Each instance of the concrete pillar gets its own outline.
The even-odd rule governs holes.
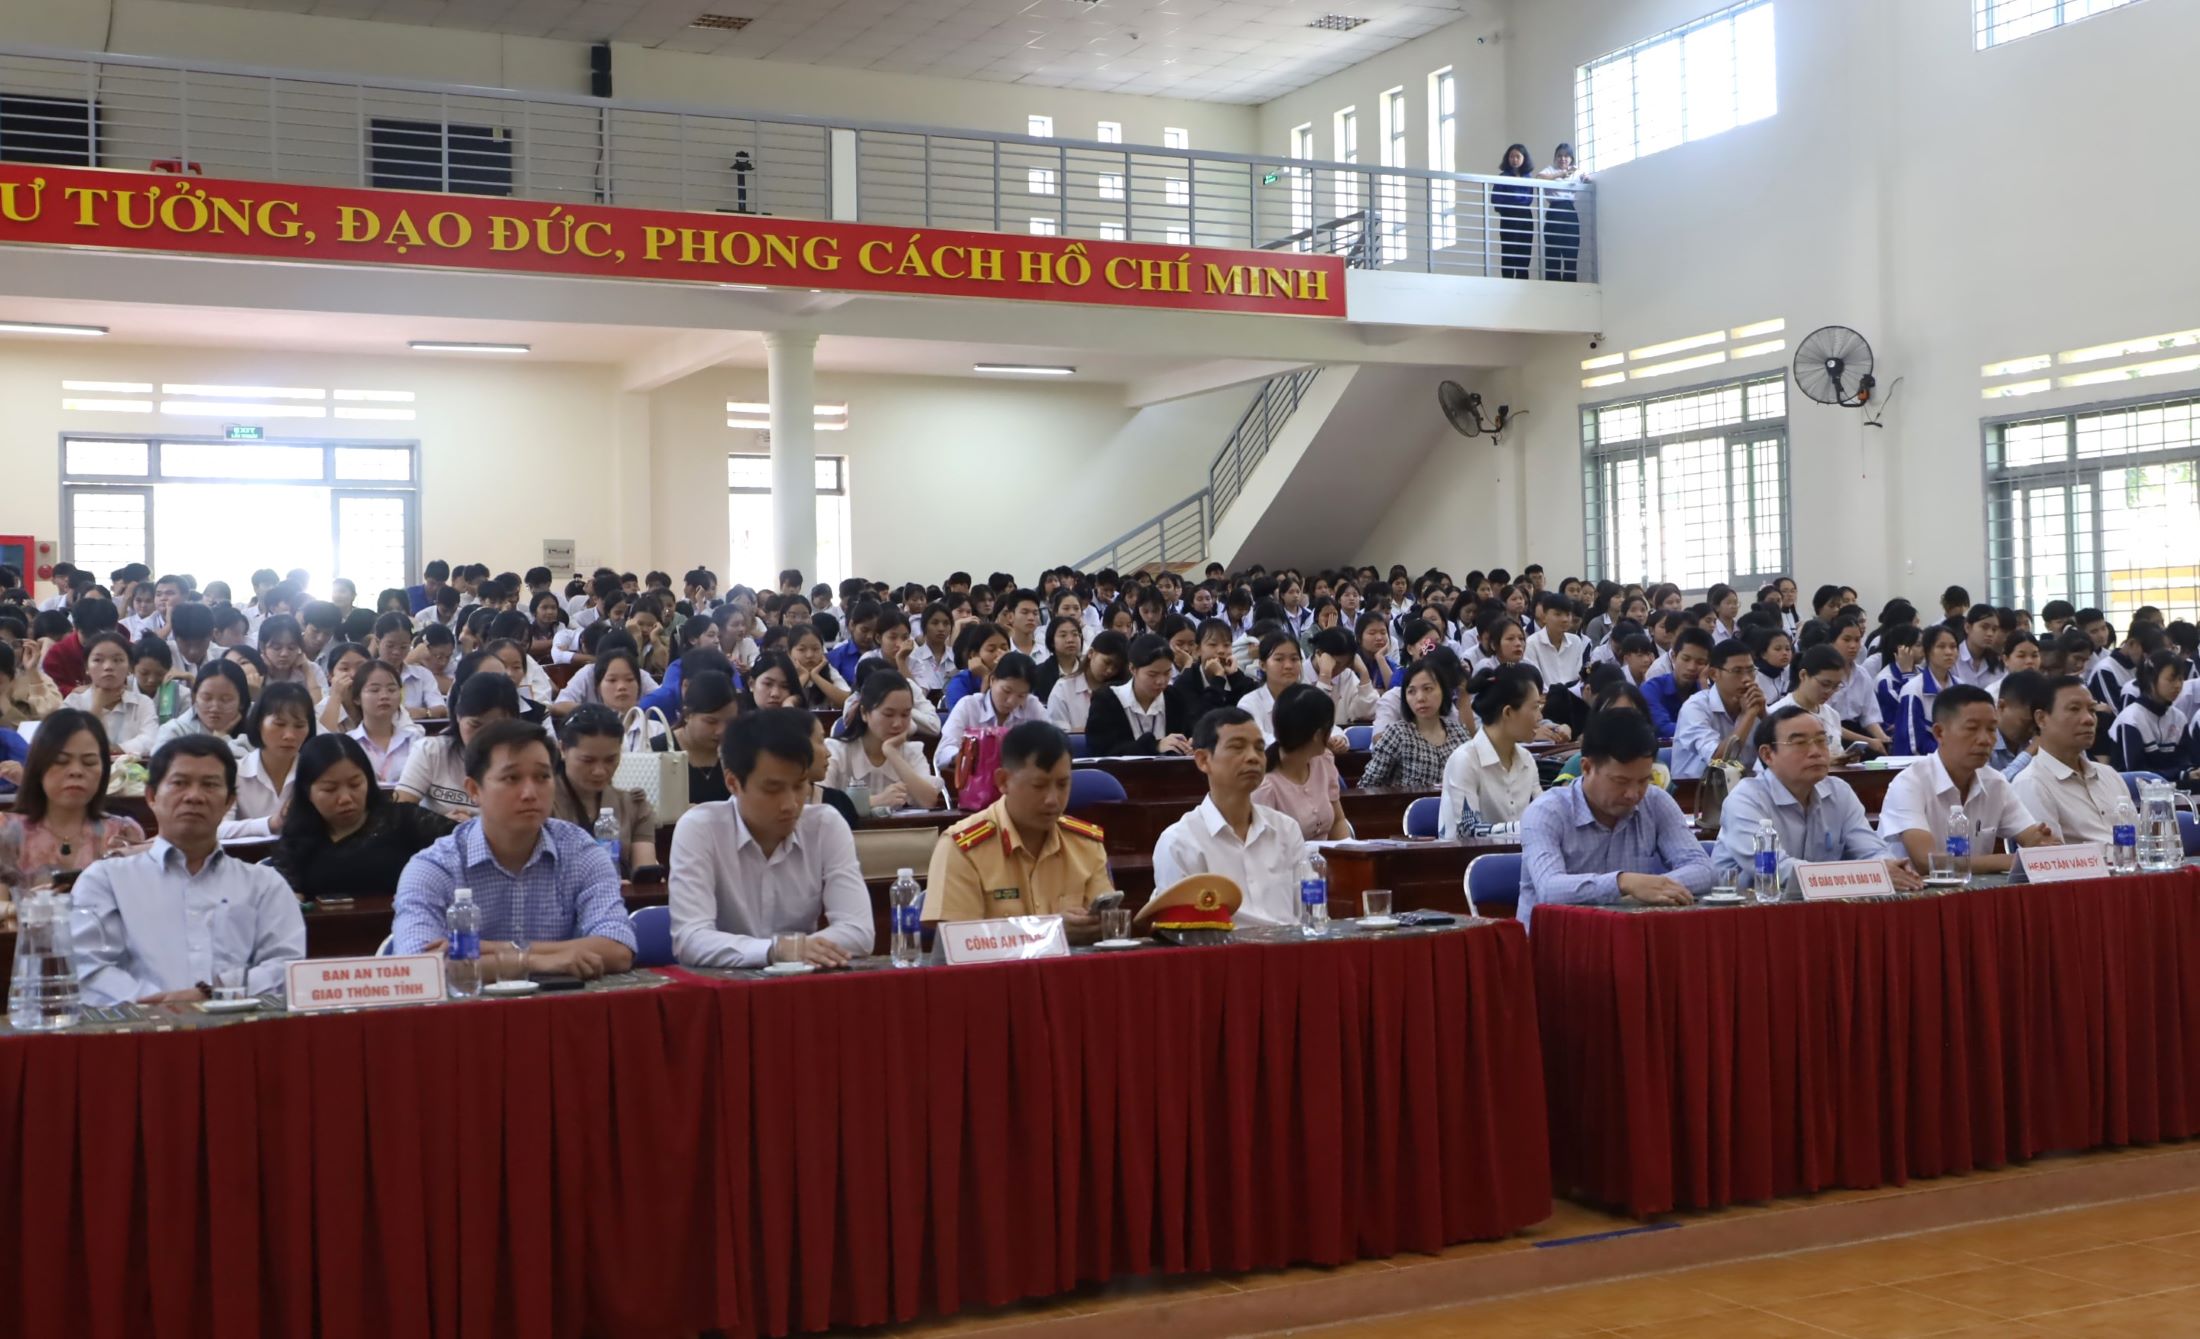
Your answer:
[[[818,336],[805,332],[772,332],[766,334],[770,420],[774,557],[777,570],[800,569],[807,587],[819,578],[816,563],[815,376],[814,356]]]

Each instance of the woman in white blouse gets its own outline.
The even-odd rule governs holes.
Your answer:
[[[269,684],[246,718],[246,739],[255,746],[240,761],[236,784],[236,798],[230,815],[221,823],[218,836],[224,841],[269,841],[277,838],[288,803],[297,753],[314,731],[313,699],[308,691],[297,683]]]
[[[193,687],[190,708],[160,728],[153,741],[154,750],[177,738],[204,733],[222,737],[240,759],[250,750],[243,736],[244,719],[252,701],[245,672],[231,661],[212,661],[201,670]]]
[[[112,753],[145,756],[151,753],[159,727],[156,704],[134,688],[131,675],[132,656],[129,642],[121,634],[109,631],[96,634],[87,642],[85,659],[87,683],[65,699],[64,705],[95,715],[106,731]]]
[[[1365,723],[1373,720],[1382,688],[1365,681],[1353,667],[1357,661],[1353,636],[1340,627],[1318,630],[1311,639],[1315,686],[1331,698],[1336,708],[1336,721],[1346,725]]]
[[[842,737],[827,740],[829,760],[823,785],[844,791],[867,787],[869,807],[874,811],[938,808],[944,799],[944,787],[914,735],[914,689],[907,679],[893,670],[874,669],[864,678],[854,709],[844,724]]]
[[[1264,680],[1261,686],[1243,696],[1236,705],[1252,715],[1262,733],[1264,744],[1275,743],[1274,711],[1277,699],[1285,690],[1302,681],[1304,662],[1296,635],[1279,631],[1264,637],[1258,645],[1258,657]],[[1332,727],[1328,746],[1333,753],[1344,753],[1349,747],[1343,729]]]
[[[1517,823],[1541,790],[1536,762],[1526,745],[1537,737],[1544,697],[1541,675],[1532,667],[1519,664],[1486,668],[1476,674],[1470,684],[1475,716],[1483,726],[1474,738],[1454,751],[1443,771],[1438,836],[1449,840],[1498,823]]]
[[[373,766],[377,782],[391,787],[401,778],[413,747],[426,733],[403,714],[403,689],[397,668],[383,660],[367,661],[352,682],[352,709],[362,723],[348,734],[361,745]]]

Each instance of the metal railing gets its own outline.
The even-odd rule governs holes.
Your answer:
[[[157,163],[210,176],[306,184],[452,190],[560,202],[841,220],[1208,247],[1328,250],[1336,241],[1317,220],[1360,219],[1353,232],[1378,266],[1442,274],[1595,279],[1594,191],[1589,185],[793,116],[97,53],[0,43],[0,94],[6,94],[9,158],[144,170]]]
[[[1139,571],[1149,566],[1164,568],[1178,564],[1193,563],[1203,560],[1210,526],[1207,510],[1209,494],[1204,490],[1179,502],[1078,561],[1076,568],[1087,572],[1111,569],[1121,572]]]
[[[1269,378],[1237,424],[1209,468],[1212,519],[1219,521],[1240,494],[1246,481],[1265,457],[1278,432],[1293,414],[1321,369],[1311,367]]]

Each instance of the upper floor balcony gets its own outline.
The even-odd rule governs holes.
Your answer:
[[[0,154],[9,159],[305,184],[456,192],[536,200],[1243,249],[1290,249],[1344,254],[1358,268],[1493,278],[1597,279],[1597,229],[1593,187],[1480,175],[747,112],[0,44]]]

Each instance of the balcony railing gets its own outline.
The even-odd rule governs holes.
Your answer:
[[[1268,379],[1210,466],[1211,518],[1219,520],[1240,494],[1245,483],[1263,459],[1276,436],[1297,409],[1306,392],[1322,369],[1312,366]]]
[[[157,163],[212,176],[306,184],[463,191],[559,202],[781,216],[1227,248],[1335,249],[1334,221],[1359,220],[1349,235],[1379,267],[1502,277],[1596,278],[1593,188],[1528,180],[780,115],[81,52],[0,44],[0,95],[6,95],[8,157],[142,170]]]

